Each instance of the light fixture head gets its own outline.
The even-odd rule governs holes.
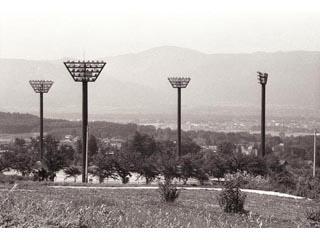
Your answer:
[[[96,81],[96,80],[100,74],[106,63],[107,62],[101,61],[65,61],[64,64],[68,70],[74,81],[79,82],[92,82]]]
[[[268,73],[263,73],[258,71],[257,73],[259,82],[260,84],[265,85],[267,84],[268,77]]]
[[[48,92],[53,84],[54,83],[53,81],[43,80],[30,80],[29,82],[32,87],[36,93],[48,93]]]
[[[168,79],[171,84],[173,88],[186,88],[191,79],[190,77],[168,77]]]

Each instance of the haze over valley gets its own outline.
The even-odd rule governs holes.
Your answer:
[[[260,89],[256,77],[256,70],[260,69],[270,73],[267,88],[267,110],[271,116],[318,116],[320,99],[318,92],[320,88],[320,52],[299,51],[266,53],[262,52],[247,54],[207,54],[189,49],[168,46],[164,46],[136,53],[102,58],[108,62],[98,81],[89,84],[89,113],[97,119],[112,120],[112,117],[121,119],[139,120],[151,117],[166,119],[175,118],[176,104],[176,91],[172,89],[167,79],[168,76],[188,76],[192,78],[189,85],[182,93],[182,103],[184,116],[191,119],[199,117],[209,119],[213,116],[258,116],[260,112]],[[81,117],[81,85],[73,81],[63,65],[63,59],[46,61],[14,59],[0,59],[1,68],[0,73],[2,79],[0,83],[0,110],[11,112],[25,112],[38,113],[38,100],[30,86],[28,81],[32,79],[47,79],[55,82],[51,90],[45,97],[45,112],[49,117],[58,118],[76,119]]]

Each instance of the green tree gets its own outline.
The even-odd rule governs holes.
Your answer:
[[[249,155],[250,156],[245,156],[247,160],[246,162],[247,164],[245,165],[247,165],[245,170],[249,173],[253,174],[254,175],[259,175],[263,176],[267,175],[268,171],[267,167],[267,163],[265,159],[257,156]]]
[[[114,156],[110,154],[106,154],[99,152],[99,153],[93,156],[93,164],[89,169],[88,167],[88,172],[95,176],[99,178],[99,183],[103,183],[103,181],[107,178],[112,178],[117,179],[116,172],[114,161]]]
[[[51,135],[47,135],[44,139],[44,158],[43,160],[45,169],[50,173],[54,174],[58,171],[62,169],[66,166],[67,166],[67,160],[65,157],[64,147],[63,149],[59,149],[59,141],[52,136]]]
[[[1,155],[0,158],[0,173],[6,170],[7,168],[8,170],[9,165],[8,167],[8,163],[5,157]]]
[[[195,154],[199,152],[201,148],[200,147],[200,146],[195,143],[190,137],[186,136],[183,135],[181,145],[181,154],[184,155],[191,153],[191,154]]]
[[[124,145],[123,149],[131,154],[133,161],[134,171],[138,173],[142,177],[146,178],[146,184],[151,183],[159,174],[157,162],[157,158],[154,153],[156,152],[157,146],[155,140],[151,137],[147,135],[136,132],[132,139],[131,139]]]
[[[72,160],[72,151],[70,147],[65,145],[59,146],[59,141],[51,135],[46,135],[44,138],[44,147],[43,151],[44,153],[43,158],[41,163],[42,167],[33,173],[38,177],[39,180],[49,179],[53,182],[55,175],[56,177],[56,172],[62,169],[68,165]],[[39,148],[40,142],[39,137],[31,139],[31,143],[27,146],[28,150],[28,155],[32,156],[33,160],[39,160],[40,153]]]
[[[20,138],[16,138],[14,142],[14,145],[18,147],[24,147],[26,143],[26,141],[24,139]]]
[[[117,174],[121,179],[122,183],[125,184],[129,182],[129,177],[131,177],[131,171],[133,168],[133,160],[135,156],[129,152],[128,152],[123,149],[118,150],[120,151],[115,151],[116,155],[114,165],[115,163],[115,170]]]
[[[222,178],[223,178],[224,174],[228,171],[227,163],[226,162],[226,158],[220,154],[212,151],[210,150],[211,151],[206,151],[203,155],[204,163],[204,167],[209,175],[219,179]]]
[[[180,177],[179,172],[178,161],[175,144],[174,144],[170,141],[163,141],[161,142],[157,142],[157,151],[153,154],[155,159],[157,159],[157,166],[160,174],[164,176],[165,180],[170,181],[174,178],[176,177]]]
[[[182,156],[179,162],[178,168],[179,178],[183,180],[183,184],[187,184],[188,179],[192,177],[193,176],[194,168],[193,162],[192,159],[193,159],[191,154],[187,154],[187,155]]]
[[[134,166],[135,172],[136,172],[141,176],[145,178],[147,186],[149,184],[160,174],[158,164],[158,156],[155,155],[157,154],[154,154],[148,157],[144,156],[139,153],[136,153],[134,158],[135,160]]]
[[[202,186],[205,183],[203,182],[209,180],[209,175],[207,172],[207,170],[205,162],[205,158],[204,158],[202,153],[196,153],[198,154],[193,154],[193,164],[194,168],[193,170],[192,177],[196,178]]]
[[[75,166],[71,166],[66,168],[65,167],[64,172],[66,175],[65,179],[72,177],[74,178],[74,181],[75,183],[77,178],[80,174],[81,176],[81,172],[79,168],[80,167]]]
[[[29,176],[32,171],[34,167],[36,161],[37,160],[33,158],[33,156],[26,152],[16,152],[15,154],[13,168],[18,171],[23,175],[21,176]]]
[[[235,145],[230,142],[225,141],[221,143],[218,146],[218,153],[219,153],[223,155],[232,155],[234,153],[235,149]]]
[[[37,160],[37,159],[34,153],[29,147],[25,145],[25,141],[22,139],[16,139],[12,145],[10,145],[8,151],[4,153],[4,154],[3,158],[7,168],[10,168],[14,169],[19,172],[24,176],[28,176],[32,171],[34,167]]]
[[[59,152],[64,160],[65,164],[69,166],[69,165],[73,165],[76,164],[75,159],[76,153],[73,147],[69,145],[63,144],[59,146]]]
[[[90,135],[90,136],[88,140],[88,154],[90,157],[98,153],[98,145],[96,137],[94,135]]]
[[[138,132],[137,131],[131,140],[129,140],[128,145],[127,147],[130,152],[135,153],[139,153],[143,158],[151,156],[156,150],[156,144],[155,140],[151,137],[145,134],[141,134]]]
[[[76,150],[77,154],[81,154],[82,152],[82,143],[81,139],[77,139],[76,144]]]

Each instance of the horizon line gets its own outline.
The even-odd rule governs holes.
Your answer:
[[[183,47],[172,45],[161,45],[163,46],[158,46],[138,51],[125,53],[121,53],[119,54],[102,57],[96,57],[95,59],[97,60],[109,58],[114,58],[129,55],[136,55],[144,53],[150,51],[160,49],[168,48],[177,49],[196,52],[200,54],[207,55],[244,55],[263,54],[267,54],[288,53],[320,53],[320,50],[304,50],[300,49],[292,50],[284,50],[266,51],[258,50],[260,51],[244,52],[224,52],[206,53],[206,52],[191,48]],[[32,61],[62,61],[68,59],[72,60],[77,59],[79,58],[75,57],[69,57],[63,56],[59,58],[52,58],[42,59],[30,58],[8,57],[0,57],[1,60],[11,60]]]

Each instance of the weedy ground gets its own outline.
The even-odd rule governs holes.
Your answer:
[[[306,219],[306,210],[315,208],[317,203],[310,200],[300,200],[248,193],[245,206],[247,213],[243,214],[228,214],[223,212],[218,205],[217,196],[218,192],[201,190],[183,190],[176,202],[168,204],[161,201],[157,190],[143,189],[54,189],[44,185],[34,185],[24,190],[20,186],[11,191],[6,190],[5,186],[0,192],[0,227],[116,227],[120,228],[127,227],[195,227],[202,228],[241,227],[313,227],[318,225]]]

